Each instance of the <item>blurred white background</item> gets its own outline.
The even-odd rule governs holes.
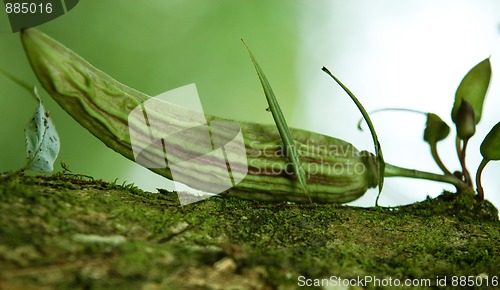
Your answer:
[[[492,74],[491,84],[484,106],[483,116],[478,126],[476,135],[469,141],[467,162],[470,171],[475,171],[482,158],[478,149],[484,137],[500,118],[500,1],[388,1],[350,1],[340,5],[338,1],[323,1],[321,6],[316,0],[310,10],[304,11],[302,61],[299,65],[303,73],[301,87],[302,105],[297,106],[296,118],[303,118],[306,128],[347,140],[360,149],[373,151],[372,140],[365,124],[363,133],[356,130],[356,125],[360,115],[348,96],[329,78],[319,70],[325,64],[361,101],[368,111],[386,107],[401,107],[436,113],[452,127],[451,135],[438,145],[440,156],[451,171],[460,168],[454,145],[454,127],[450,115],[455,92],[461,80],[470,69],[485,58],[491,56]],[[399,166],[441,173],[431,157],[428,145],[422,139],[426,116],[400,112],[385,112],[373,115],[372,119],[379,135],[386,162]],[[380,205],[393,205],[406,204],[439,195],[443,189],[453,190],[453,186],[440,183],[404,178],[388,178],[380,200]],[[500,206],[500,196],[498,180],[500,173],[500,162],[490,162],[483,174],[483,184],[487,199]],[[367,206],[373,204],[378,190],[373,190],[352,204]],[[309,19],[319,19],[325,22],[322,26],[308,26]]]

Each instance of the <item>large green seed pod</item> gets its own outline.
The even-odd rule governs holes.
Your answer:
[[[130,134],[144,137],[133,139],[141,148],[147,148],[151,133],[149,127],[142,126],[129,118],[130,113],[135,109],[140,107],[151,97],[122,84],[96,68],[68,48],[38,30],[30,29],[22,32],[22,42],[32,68],[45,90],[80,124],[110,148],[131,160],[135,161],[137,157],[134,153]],[[378,183],[377,168],[374,157],[370,152],[359,151],[349,143],[339,139],[303,130],[290,128],[301,158],[303,168],[307,177],[307,187],[312,201],[323,203],[340,203],[352,201],[363,195],[368,188],[375,187]],[[237,122],[241,128],[246,154],[246,159],[231,153],[231,148],[224,148],[231,158],[231,169],[234,173],[247,173],[242,180],[223,194],[255,200],[309,202],[309,197],[305,195],[294,175],[284,151],[280,136],[275,126],[244,122]],[[201,156],[205,151],[200,146],[205,140],[203,134],[177,134],[170,142],[175,150],[169,151],[167,155],[159,148],[149,148],[143,152],[141,158],[149,162],[167,160],[164,167],[151,170],[172,180],[172,171],[168,164],[177,160],[183,160],[188,156]],[[190,162],[176,176],[175,180],[197,189],[209,191],[218,186],[218,180],[222,180],[228,173],[213,164],[225,164],[226,160],[217,160],[213,158]],[[161,112],[152,112],[147,119],[150,123],[160,121],[174,131],[192,130],[196,125],[197,113],[173,104]],[[210,133],[213,140],[229,140],[233,134],[235,121],[207,115],[203,116],[209,124],[218,124],[217,130],[212,128]]]

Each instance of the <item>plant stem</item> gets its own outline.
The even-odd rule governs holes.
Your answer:
[[[469,173],[466,167],[466,150],[468,142],[469,139],[465,139],[464,141],[463,139],[463,146],[460,151],[459,158],[462,169],[462,175],[463,173],[465,183],[469,185],[470,186],[472,186],[472,181]]]
[[[457,136],[455,141],[455,145],[457,156],[459,160],[460,164],[462,164],[461,161],[461,139]],[[457,171],[454,173],[459,174],[457,173],[461,174],[460,180],[461,178],[463,181],[464,175],[463,177],[463,172],[459,172]]]
[[[36,97],[33,93],[33,90],[34,86],[31,86],[17,78],[5,71],[1,69],[0,70],[0,75],[3,76],[14,83],[23,88],[27,90],[34,99],[38,101],[37,96]]]
[[[367,113],[370,115],[372,115],[379,112],[390,111],[398,111],[414,113],[425,115],[427,114],[427,113],[420,111],[411,109],[403,108],[394,108],[390,107],[392,108],[385,108],[374,110],[370,112]],[[365,118],[361,118],[358,122],[357,124],[357,128],[362,131],[362,127],[361,127],[363,119]]]
[[[455,145],[458,158],[460,159],[461,145],[460,141],[461,139],[457,137],[456,136],[456,140]]]
[[[442,171],[446,174],[444,175],[452,175],[452,174],[446,167],[440,158],[437,149],[437,143],[434,143],[430,145],[431,153],[433,157],[433,158]]]
[[[481,178],[482,172],[483,170],[490,160],[483,158],[477,170],[476,177],[476,183],[478,195],[479,200],[482,201],[484,200],[484,191],[481,182]]]
[[[453,175],[443,175],[422,171],[400,167],[386,163],[385,172],[385,177],[405,177],[412,178],[423,179],[448,183],[453,185],[460,191],[469,187],[469,186],[459,179]]]

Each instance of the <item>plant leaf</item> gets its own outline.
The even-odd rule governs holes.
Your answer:
[[[452,111],[452,118],[453,122],[457,122],[458,113],[462,100],[466,100],[472,107],[475,115],[475,123],[478,124],[481,118],[483,104],[489,85],[491,77],[491,66],[489,58],[487,58],[479,63],[468,72],[462,80],[456,92],[454,105]]]
[[[438,115],[431,113],[427,113],[427,118],[426,127],[424,131],[424,137],[423,137],[426,142],[430,144],[434,144],[445,139],[449,134],[450,128]]]
[[[34,93],[39,102],[38,107],[29,123],[26,125],[25,134],[27,150],[27,156],[28,162],[24,169],[29,169],[44,172],[49,172],[53,171],[53,165],[59,152],[60,147],[59,138],[51,119],[46,111],[35,87]]]
[[[294,172],[296,175],[303,191],[309,196],[307,188],[307,181],[304,169],[302,167],[300,157],[294,141],[283,114],[270,85],[266,77],[250,50],[246,43],[242,40],[249,53],[251,60],[255,67],[262,86],[271,112],[285,147],[285,152],[293,166]]]
[[[487,135],[483,141],[480,147],[480,151],[483,157],[484,158],[488,160],[500,160],[500,122],[498,122],[491,130]]]
[[[336,77],[325,67],[321,69],[326,73],[348,94],[351,99],[355,104],[365,120],[369,128],[372,138],[374,144],[374,148],[376,153],[377,164],[379,177],[379,183],[378,185],[379,189],[379,193],[376,199],[376,204],[378,207],[378,200],[382,191],[384,183],[384,179],[385,167],[386,164],[383,155],[381,146],[373,124],[369,115],[361,103],[353,93]]]

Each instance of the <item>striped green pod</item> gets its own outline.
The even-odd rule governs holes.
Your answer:
[[[22,32],[22,42],[30,63],[37,77],[44,88],[56,101],[68,113],[80,124],[109,147],[129,159],[135,161],[131,133],[141,137],[134,141],[145,148],[150,140],[151,132],[133,120],[129,120],[129,114],[151,98],[147,95],[122,84],[93,66],[71,50],[38,30],[30,29]],[[307,177],[307,187],[312,201],[322,203],[340,203],[352,201],[363,195],[368,188],[378,186],[377,168],[374,155],[366,151],[359,151],[349,143],[339,139],[303,130],[290,128],[302,161],[302,165]],[[233,156],[231,169],[235,174],[239,171],[247,173],[243,180],[222,194],[263,201],[281,201],[310,202],[297,181],[287,157],[277,128],[273,125],[264,125],[247,122],[238,122],[244,142],[246,157]],[[172,180],[172,173],[168,165],[173,160],[181,160],[187,156],[203,154],[199,144],[205,142],[202,135],[191,134],[187,137],[181,134],[171,140],[175,148],[166,156],[164,150],[151,148],[141,157],[148,161],[166,160],[166,166],[162,168],[154,168],[150,170]],[[227,175],[227,171],[221,172],[214,164],[226,161],[211,159],[194,162],[175,180],[201,190],[209,190],[216,185],[219,176]],[[161,112],[153,112],[149,117],[150,122],[158,120],[175,131],[180,131],[192,128],[196,125],[194,112],[173,104]],[[204,115],[208,123],[219,123],[218,129],[210,132],[211,136],[224,140],[231,138],[235,121],[213,116]],[[226,148],[227,154],[232,154],[231,148]]]

